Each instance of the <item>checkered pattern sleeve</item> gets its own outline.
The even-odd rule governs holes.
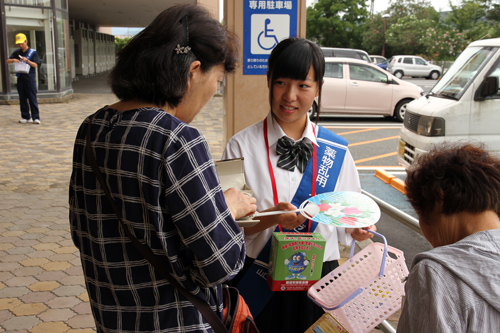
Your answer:
[[[198,131],[161,110],[149,108],[123,112],[105,108],[96,113],[92,125],[92,144],[100,169],[129,230],[158,257],[172,275],[188,290],[209,303],[216,312],[222,310],[221,284],[234,276],[242,267],[245,253],[242,233],[231,216],[218,180],[206,140]],[[75,142],[72,174],[70,184],[70,219],[73,241],[80,251],[83,269],[97,331],[178,332],[181,326],[185,332],[213,332],[196,309],[150,266],[125,235],[94,175],[85,155],[86,120],[80,129]]]

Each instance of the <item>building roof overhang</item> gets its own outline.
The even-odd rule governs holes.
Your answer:
[[[197,0],[150,0],[146,1],[128,0],[68,0],[69,12],[70,18],[75,20],[89,23],[98,27],[145,27],[161,12],[174,4],[197,3]]]

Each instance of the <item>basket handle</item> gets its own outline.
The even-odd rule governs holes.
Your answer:
[[[337,305],[333,307],[325,307],[324,305],[317,302],[312,298],[311,298],[313,301],[314,302],[325,309],[331,311],[331,310],[335,310],[343,306],[350,301],[360,294],[365,290],[361,287],[356,290],[350,295]]]
[[[381,268],[379,272],[379,277],[383,277],[384,273],[385,266],[388,248],[387,242],[385,237],[381,234],[374,231],[367,229],[363,229],[378,236],[382,238],[384,242],[384,251],[381,266]],[[355,244],[356,241],[353,239],[351,246],[351,248],[349,258],[350,259],[354,256]]]

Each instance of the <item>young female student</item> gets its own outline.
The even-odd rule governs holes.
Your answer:
[[[279,43],[273,50],[269,58],[267,76],[271,111],[266,118],[236,134],[227,144],[223,158],[227,159],[243,157],[246,182],[254,192],[258,210],[293,210],[309,197],[323,192],[340,191],[360,191],[359,177],[345,139],[311,122],[307,113],[316,97],[321,101],[321,89],[325,67],[324,57],[319,47],[308,39],[290,38]],[[265,281],[271,236],[274,231],[318,232],[327,240],[323,270],[323,276],[338,266],[339,253],[338,240],[347,245],[354,239],[361,241],[372,237],[366,230],[337,228],[318,224],[294,213],[280,215],[260,217],[257,225],[245,229],[247,256],[244,269],[235,281],[249,306],[261,332],[304,332],[325,312],[307,298],[306,292],[271,292]]]

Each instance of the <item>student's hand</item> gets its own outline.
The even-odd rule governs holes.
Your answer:
[[[230,210],[232,217],[236,220],[245,216],[253,214],[257,208],[256,203],[256,199],[245,194],[241,192],[235,188],[230,188],[224,192],[224,196],[225,196],[228,207]]]
[[[346,232],[351,234],[351,236],[354,240],[359,241],[363,241],[372,238],[374,235],[371,233],[365,230],[365,229],[369,229],[373,231],[377,230],[375,225],[371,225],[371,226],[364,228],[362,228],[346,229]]]
[[[281,227],[289,230],[294,229],[301,225],[306,219],[304,216],[295,212],[285,213],[277,215],[271,216],[275,219],[275,223],[279,224]],[[273,208],[268,211],[281,210],[288,210],[292,211],[298,208],[290,203],[282,202]]]

